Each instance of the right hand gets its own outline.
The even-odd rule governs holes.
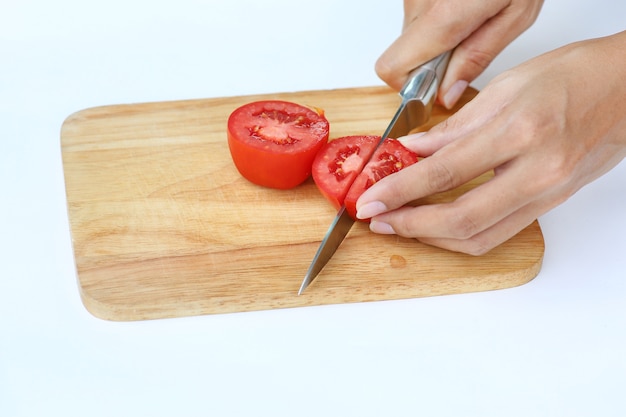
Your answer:
[[[479,76],[499,53],[534,22],[543,4],[542,0],[404,0],[404,20],[402,34],[378,59],[375,69],[380,78],[396,90],[400,90],[412,70],[445,51],[454,49],[447,70],[439,90],[439,100],[445,107],[450,108],[454,105],[469,83]]]

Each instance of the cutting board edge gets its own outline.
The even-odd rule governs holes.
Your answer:
[[[319,294],[310,299],[315,301],[306,302],[306,293],[302,296],[295,298],[305,300],[301,303],[291,303],[285,302],[279,297],[266,297],[269,301],[265,303],[250,303],[243,308],[241,304],[231,303],[229,298],[223,297],[213,302],[201,301],[163,305],[114,304],[103,302],[90,294],[84,287],[79,285],[81,301],[88,312],[95,317],[104,320],[116,322],[130,322],[135,321],[168,319],[195,316],[208,316],[222,314],[245,313],[279,309],[284,310],[295,308],[328,306],[333,305],[367,303],[385,301],[396,301],[484,292],[498,291],[516,288],[527,284],[534,280],[540,274],[544,259],[545,247],[543,243],[537,250],[537,259],[525,269],[515,270],[504,276],[497,273],[482,277],[474,282],[471,291],[466,288],[461,292],[455,291],[453,287],[440,287],[450,289],[429,292],[418,286],[413,287],[414,292],[407,291],[408,284],[401,289],[397,288],[390,288],[388,293],[363,292],[357,287],[354,293],[361,293],[360,299],[353,294],[346,294],[340,299],[332,296],[333,289],[326,290],[331,296],[320,297]],[[223,308],[231,304],[233,308]],[[217,307],[210,308],[206,305],[212,305]],[[466,279],[475,279],[473,276]]]
[[[142,106],[167,107],[173,104],[185,104],[204,103],[210,100],[239,100],[246,102],[258,99],[266,100],[270,97],[276,96],[284,100],[286,96],[321,95],[333,92],[343,92],[347,93],[351,91],[368,92],[368,91],[386,94],[391,92],[396,94],[395,90],[386,85],[368,85],[370,86],[341,87],[315,90],[287,91],[268,93],[261,93],[215,97],[203,97],[175,99],[160,101],[146,101],[115,103],[89,106],[75,110],[68,114],[61,124],[60,131],[60,139],[62,144],[64,136],[63,132],[72,123],[87,115],[102,113],[112,109],[121,109]],[[476,91],[471,86],[469,90]]]

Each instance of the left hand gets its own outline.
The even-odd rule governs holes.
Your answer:
[[[403,141],[407,147],[427,158],[403,170],[384,178],[364,192],[357,202],[358,218],[371,218],[370,229],[375,232],[416,238],[425,243],[456,251],[477,255],[483,254],[505,241],[533,222],[537,217],[563,202],[583,186],[607,172],[626,156],[626,57],[626,31],[612,36],[573,44],[536,58],[497,77],[475,98],[447,120],[420,137],[408,137]],[[493,169],[494,178],[462,195],[455,202],[409,207],[404,205],[420,198],[457,187]]]

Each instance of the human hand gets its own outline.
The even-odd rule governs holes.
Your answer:
[[[452,250],[477,255],[483,254],[513,236],[541,215],[566,200],[580,188],[608,171],[626,156],[626,56],[623,51],[626,46],[626,31],[609,37],[572,44],[541,56],[500,75],[472,100],[451,117],[420,137],[413,135],[403,139],[404,145],[427,158],[381,180],[363,193],[357,202],[357,217],[371,218],[370,229],[375,232],[413,237],[425,243]],[[457,187],[491,170],[496,174],[492,179],[466,193],[453,202],[412,207],[404,205],[420,198]]]
[[[469,83],[479,76],[497,55],[513,40],[534,22],[543,4],[543,0],[488,0],[482,1],[460,0],[404,0],[404,21],[402,34],[380,57],[376,63],[375,69],[380,78],[392,87],[399,90],[412,70],[445,51],[454,49],[444,78],[440,86],[439,101],[449,109],[454,105]]]

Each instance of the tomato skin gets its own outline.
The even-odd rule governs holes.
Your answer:
[[[230,152],[234,163],[241,175],[253,183],[270,188],[285,189],[292,188],[300,184],[310,176],[312,162],[319,149],[328,142],[329,124],[320,109],[315,110],[292,102],[276,100],[266,100],[248,103],[234,110],[229,117],[227,125],[227,135]]]
[[[313,163],[312,175],[316,185],[324,197],[338,210],[343,203],[352,218],[356,220],[356,202],[362,193],[381,178],[398,171],[417,162],[418,155],[405,147],[395,139],[386,139],[377,149],[376,147],[380,140],[381,136],[345,136],[330,141],[319,151]],[[369,162],[365,166],[365,160]]]
[[[345,197],[344,202],[347,211],[353,219],[356,219],[356,203],[359,197],[370,187],[381,179],[391,174],[399,171],[418,162],[418,155],[405,147],[398,141],[394,139],[387,139],[377,148],[372,157],[360,174],[356,178],[352,184]]]
[[[380,136],[344,136],[328,142],[318,153],[313,162],[312,171],[313,180],[324,197],[338,210],[341,206],[352,183],[365,164],[366,160],[372,153],[380,140]]]

